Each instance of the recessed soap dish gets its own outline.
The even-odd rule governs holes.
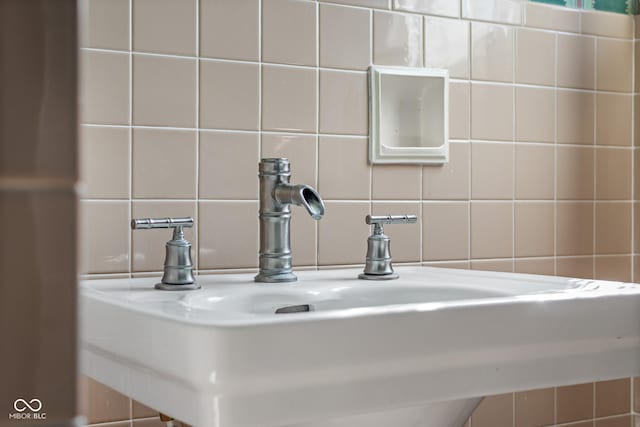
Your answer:
[[[449,75],[447,70],[397,67],[370,66],[369,73],[370,137],[369,146],[369,161],[374,164],[447,164],[449,157],[448,126]]]

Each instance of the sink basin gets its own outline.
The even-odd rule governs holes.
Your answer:
[[[484,395],[640,375],[640,285],[518,274],[467,271],[420,267],[399,267],[400,280],[376,282],[356,280],[359,270],[353,269],[299,272],[299,282],[284,284],[256,284],[249,274],[198,276],[202,290],[173,292],[154,290],[154,278],[82,281],[80,294],[81,362],[83,372],[119,391],[191,425],[212,427],[427,426],[460,427]]]

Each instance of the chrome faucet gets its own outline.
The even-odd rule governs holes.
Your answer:
[[[290,205],[296,205],[304,207],[313,219],[320,220],[324,214],[325,207],[320,195],[311,187],[307,185],[290,185],[290,161],[285,158],[267,158],[261,160],[259,164],[260,196],[260,207],[259,211],[260,231],[259,274],[255,276],[255,282],[289,282],[296,281],[297,277],[292,271],[292,259],[290,245],[290,226],[291,214]]]

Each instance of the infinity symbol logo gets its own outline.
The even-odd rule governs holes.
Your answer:
[[[14,409],[19,412],[24,412],[27,408],[34,412],[39,412],[42,408],[42,402],[38,399],[34,398],[28,402],[24,399],[20,398],[14,401]]]

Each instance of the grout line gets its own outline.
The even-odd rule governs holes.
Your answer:
[[[195,241],[193,247],[194,257],[195,273],[199,275],[200,265],[200,259],[199,255],[201,227],[200,220],[200,148],[201,144],[200,137],[200,131],[196,132],[196,143],[195,176],[196,181],[195,190],[195,210],[194,219],[197,232],[193,234]],[[195,15],[196,55],[196,80],[195,102],[196,106],[195,111],[195,127],[199,130],[200,126],[200,90],[201,86],[200,75],[200,60],[201,50],[200,41],[201,37],[200,30],[200,0],[195,0]]]
[[[597,159],[598,155],[596,148],[592,148],[593,152],[593,197],[592,216],[593,220],[592,229],[592,252],[593,256],[592,269],[592,275],[595,280],[596,277],[596,260],[597,244],[596,240],[597,232],[596,201],[598,196],[597,191]],[[598,98],[594,93],[593,100],[594,98],[594,108],[592,120],[593,120],[593,133],[594,147],[597,143],[597,122]],[[598,88],[598,76],[597,72],[598,54],[598,46],[597,39],[594,39],[594,81],[596,92]]]
[[[133,79],[133,41],[133,0],[129,0],[129,49],[128,53],[129,63],[129,74],[128,78],[129,88],[129,112],[127,130],[128,128],[129,148],[129,183],[128,206],[128,214],[130,221],[133,217],[133,173],[134,168],[133,161],[134,151],[133,146],[134,142],[133,129]],[[134,258],[133,249],[133,230],[128,230],[128,240],[127,244],[129,256],[128,265],[128,272],[130,278],[133,271],[133,262]]]
[[[554,150],[553,180],[554,186],[553,192],[554,200],[554,212],[553,237],[554,271],[554,275],[558,275],[558,202],[558,80],[559,58],[559,39],[557,35],[555,37],[554,76],[554,146],[553,144]]]
[[[316,49],[315,61],[316,86],[316,125],[315,148],[315,185],[317,189],[319,185],[320,153],[320,98],[321,94],[320,89],[320,17],[320,7],[319,2],[316,2],[315,7],[316,41],[315,45]],[[316,251],[315,262],[315,267],[318,267],[320,263],[319,257],[320,253],[320,244],[319,221],[314,221],[315,247]]]
[[[516,157],[515,152],[516,154],[516,112],[517,105],[516,98],[516,87],[512,88],[512,143],[511,147],[512,151],[512,202],[511,206],[512,212],[512,255],[512,271],[515,272],[516,228],[516,214],[515,210],[516,188],[516,165],[515,161]],[[514,85],[516,80],[516,66],[518,59],[518,31],[513,30],[513,47],[512,78]]]

